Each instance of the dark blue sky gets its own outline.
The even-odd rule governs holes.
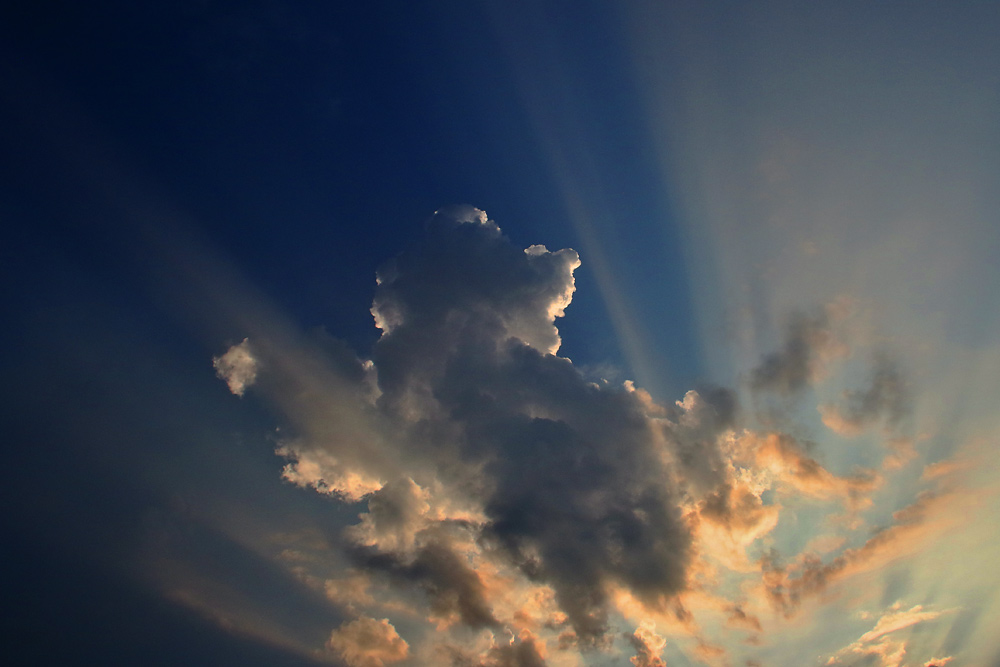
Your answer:
[[[533,30],[502,33],[488,8],[466,3],[380,3],[315,5],[290,3],[183,3],[168,7],[104,3],[98,9],[33,7],[9,23],[14,102],[7,109],[17,157],[9,187],[12,206],[45,206],[19,215],[51,218],[55,234],[81,249],[97,245],[80,260],[111,276],[137,252],[113,225],[131,226],[107,211],[129,186],[190,217],[191,224],[306,326],[336,324],[336,334],[364,347],[374,338],[367,317],[374,267],[412,242],[426,216],[446,203],[470,203],[486,210],[516,243],[574,247],[584,253],[580,292],[567,320],[566,353],[583,361],[623,363],[588,273],[586,255],[564,209],[532,114],[560,113],[576,135],[558,138],[571,147],[570,160],[593,161],[612,220],[599,221],[619,241],[619,255],[651,242],[667,249],[654,259],[622,264],[629,280],[669,284],[655,296],[670,295],[670,302],[642,303],[653,318],[670,323],[660,330],[667,348],[691,348],[680,259],[663,243],[666,196],[659,182],[621,50],[602,3],[545,6],[525,21]],[[561,71],[564,88],[528,97],[510,53],[549,56],[536,65]],[[79,197],[104,198],[87,206]],[[687,380],[695,371],[681,362]]]

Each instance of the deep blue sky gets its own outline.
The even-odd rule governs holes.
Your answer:
[[[658,180],[620,48],[599,3],[547,6],[533,17],[535,34],[518,33],[517,40],[540,40],[564,74],[564,89],[547,91],[541,100],[525,96],[509,52],[527,48],[499,31],[489,12],[474,3],[332,3],[319,6],[291,3],[181,3],[169,6],[103,3],[97,8],[34,6],[9,24],[8,53],[18,75],[7,110],[16,156],[8,186],[10,205],[22,219],[50,218],[55,236],[86,252],[72,259],[92,263],[96,272],[110,277],[134,259],[132,248],[108,210],[124,185],[114,172],[124,172],[132,184],[192,218],[193,225],[304,325],[335,325],[335,333],[363,347],[375,336],[367,317],[374,267],[408,245],[432,210],[450,203],[470,203],[486,210],[518,245],[574,246],[584,254],[579,295],[566,323],[566,354],[590,363],[623,363],[588,273],[587,256],[569,221],[531,116],[540,102],[556,113],[573,106],[574,151],[595,162],[613,219],[599,221],[625,248],[652,243],[667,249],[654,259],[623,265],[627,280],[665,284],[655,303],[643,304],[653,319],[666,321],[660,345],[691,349],[679,254],[671,257],[669,221],[664,219],[665,194]],[[80,198],[94,196],[90,176],[110,187],[102,202],[84,205]],[[678,361],[686,380],[696,372]]]

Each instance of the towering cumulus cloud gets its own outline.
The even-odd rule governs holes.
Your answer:
[[[799,585],[795,569],[777,567],[776,555],[756,560],[746,551],[776,528],[782,500],[798,497],[858,512],[880,481],[874,471],[830,472],[793,435],[743,428],[734,391],[692,391],[674,405],[661,405],[631,383],[590,382],[559,352],[560,338],[554,323],[571,301],[579,256],[571,249],[515,248],[483,211],[467,207],[439,211],[428,221],[422,241],[379,268],[372,314],[382,332],[369,360],[358,359],[337,342],[282,338],[245,341],[214,361],[219,374],[237,395],[249,387],[282,409],[289,422],[277,450],[286,460],[285,479],[357,507],[358,520],[340,533],[341,543],[325,567],[300,558],[297,571],[352,617],[332,634],[327,648],[353,665],[413,664],[496,665],[581,664],[570,657],[595,650],[615,652],[622,663],[661,665],[668,641],[652,630],[665,627],[706,661],[727,661],[688,607],[722,624],[760,634],[768,599],[789,615],[807,587]],[[784,349],[767,357],[752,378],[752,388],[793,392],[816,377],[820,362],[835,357],[825,318],[794,320]],[[887,411],[894,418],[899,392],[887,366],[880,366],[872,390],[849,397],[844,419],[860,422]],[[752,579],[729,591],[717,586],[719,567]],[[745,599],[755,576],[761,591],[757,601]],[[810,567],[844,571],[839,561],[824,565]]]
[[[423,243],[381,268],[373,313],[384,333],[373,354],[381,391],[378,407],[408,434],[408,448],[418,449],[433,471],[421,479],[425,490],[442,484],[441,498],[417,501],[413,494],[397,503],[392,520],[412,515],[415,502],[451,502],[470,507],[481,517],[473,528],[476,539],[491,559],[517,568],[527,579],[551,585],[557,603],[580,642],[600,642],[606,630],[607,584],[614,582],[634,589],[651,600],[681,590],[690,541],[673,500],[663,460],[640,401],[630,392],[587,383],[567,359],[556,356],[560,340],[553,321],[569,303],[574,289],[573,272],[580,262],[574,250],[551,252],[540,245],[518,250],[478,211],[467,221],[439,213],[430,222]],[[498,623],[482,599],[484,583],[456,556],[454,529],[447,520],[429,520],[425,514],[408,522],[421,528],[409,549],[390,548],[390,540],[368,542],[364,556],[369,564],[392,562],[386,567],[422,579],[439,603],[452,600],[462,620],[475,627]],[[374,531],[385,521],[371,511],[363,518]]]

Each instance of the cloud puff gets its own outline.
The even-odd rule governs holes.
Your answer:
[[[244,339],[241,343],[230,347],[223,355],[213,358],[213,365],[219,378],[224,380],[233,394],[242,397],[246,389],[253,385],[256,379],[258,370],[258,363],[253,354],[248,339]]]
[[[327,644],[329,649],[338,653],[350,667],[380,667],[406,659],[409,655],[409,645],[397,633],[392,624],[386,619],[377,620],[366,616],[362,616],[356,620],[345,623],[332,632]]]
[[[630,659],[631,664],[637,667],[666,667],[666,663],[660,656],[666,645],[666,640],[655,632],[655,626],[650,623],[643,623],[632,634],[626,636],[636,652]]]
[[[766,390],[785,395],[794,394],[812,383],[822,372],[828,359],[846,352],[844,346],[835,336],[831,326],[832,320],[838,316],[842,307],[836,303],[815,314],[795,313],[787,324],[783,342],[779,350],[764,356],[759,365],[751,371],[750,387],[756,391]]]

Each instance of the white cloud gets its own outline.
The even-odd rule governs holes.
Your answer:
[[[224,354],[218,357],[213,357],[213,365],[219,378],[224,380],[233,394],[242,397],[246,389],[253,385],[256,379],[258,370],[258,363],[254,356],[248,339],[244,339],[241,343],[230,347]]]

